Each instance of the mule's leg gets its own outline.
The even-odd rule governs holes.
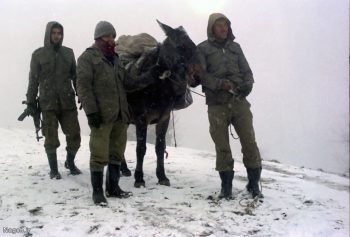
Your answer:
[[[136,124],[136,128],[137,144],[136,150],[137,160],[136,167],[134,175],[135,179],[134,187],[138,188],[142,186],[145,187],[145,182],[143,178],[143,162],[146,151],[146,147],[147,129],[147,124],[145,123],[138,123],[140,124]]]
[[[156,174],[158,178],[160,186],[161,185],[163,185],[170,186],[170,182],[168,178],[167,178],[165,174],[164,163],[164,154],[166,146],[166,134],[168,127],[170,118],[170,114],[169,113],[169,117],[164,121],[159,122],[156,126],[156,144],[155,149],[157,157],[157,163]]]

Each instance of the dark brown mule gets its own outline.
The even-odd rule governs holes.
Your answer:
[[[156,49],[148,55],[140,71],[145,72],[156,65],[160,73],[160,77],[156,78],[153,83],[140,90],[127,93],[128,102],[130,106],[131,118],[131,123],[136,125],[137,146],[136,149],[137,160],[136,169],[134,174],[135,180],[135,187],[145,186],[145,182],[143,178],[143,162],[146,151],[146,146],[147,128],[149,124],[156,124],[156,137],[155,148],[157,159],[156,175],[160,184],[169,186],[170,182],[165,173],[164,166],[164,154],[166,146],[166,134],[170,118],[170,112],[174,109],[180,109],[186,107],[184,99],[187,87],[189,75],[188,74],[188,69],[195,55],[196,47],[192,40],[191,40],[182,26],[174,29],[158,21],[160,26],[167,36],[163,43],[158,45]]]

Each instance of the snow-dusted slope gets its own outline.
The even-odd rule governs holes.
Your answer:
[[[218,174],[214,169],[215,155],[207,152],[189,149],[168,147],[169,157],[166,161],[166,171],[171,183],[170,187],[157,185],[157,179],[155,175],[155,161],[154,146],[148,145],[144,166],[146,188],[137,189],[133,188],[134,177],[121,177],[121,188],[134,192],[134,196],[128,199],[108,199],[110,207],[104,208],[93,205],[91,197],[92,191],[90,183],[88,137],[83,137],[82,146],[77,156],[77,165],[84,173],[79,176],[70,176],[63,166],[65,157],[64,138],[60,137],[63,145],[59,149],[59,167],[63,180],[50,180],[48,176],[48,167],[42,143],[37,143],[32,131],[0,129],[0,178],[1,182],[0,197],[0,236],[15,236],[7,232],[21,232],[29,229],[29,236],[208,236],[349,236],[349,178],[332,174],[270,162],[263,162],[262,182],[265,199],[253,203],[245,190],[246,172],[241,162],[236,161],[235,166],[234,192],[235,200],[216,200],[220,185]],[[130,169],[134,172],[135,162],[135,142],[128,142],[126,154]]]

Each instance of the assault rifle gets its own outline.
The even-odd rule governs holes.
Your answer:
[[[41,129],[42,120],[41,119],[41,111],[38,99],[34,102],[35,108],[34,113],[27,108],[24,111],[18,118],[18,121],[22,121],[28,116],[32,116],[33,118],[34,123],[35,127],[36,137],[37,141],[44,137],[40,136],[39,137],[39,132]],[[28,104],[27,101],[22,101],[22,104]]]

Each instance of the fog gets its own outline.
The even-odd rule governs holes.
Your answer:
[[[75,0],[65,1],[35,1],[1,0],[0,5],[0,25],[1,33],[0,66],[1,70],[0,103],[1,109],[0,126],[6,128],[20,128],[31,129],[33,125],[30,118],[21,123],[16,120],[25,107],[21,103],[25,98],[28,81],[29,65],[32,52],[43,45],[46,22],[55,20],[63,24],[65,31],[63,45],[73,48],[76,58],[89,46],[93,43],[93,34],[96,23],[101,20],[110,21],[115,27],[118,35],[148,32],[160,41],[166,38],[157,24],[156,19],[174,27],[182,25],[196,44],[205,40],[208,15],[214,12],[223,12],[231,21],[236,41],[240,44],[253,71],[255,80],[253,92],[248,98],[252,106],[257,142],[264,160],[276,160],[285,163],[343,173],[349,173],[349,2],[345,0],[307,0],[270,0],[192,1],[188,0],[170,1],[151,0],[145,1],[82,1]],[[214,146],[209,134],[207,111],[204,98],[193,94],[194,102],[189,108],[175,113],[177,142],[179,146],[214,151]],[[232,150],[235,158],[241,161],[240,143],[231,138]],[[78,111],[83,134],[88,135],[89,131],[84,112]],[[201,88],[197,87],[195,91],[201,93]]]

